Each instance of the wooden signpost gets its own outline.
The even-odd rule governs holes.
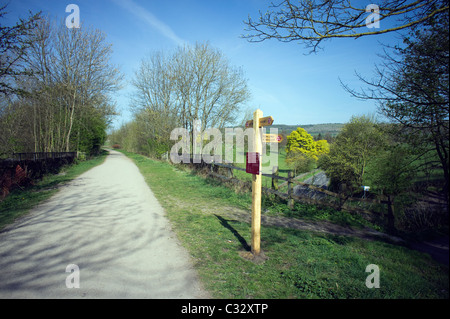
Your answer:
[[[267,116],[269,117],[260,118],[259,121],[259,127],[265,126],[269,126],[273,124],[273,120],[272,116]],[[245,126],[246,128],[250,128],[254,126],[253,125],[254,120],[250,120],[246,122]],[[261,115],[262,117],[262,113],[261,111]]]
[[[260,241],[261,219],[261,190],[262,184],[261,165],[262,141],[259,127],[272,125],[273,119],[271,116],[263,118],[263,112],[259,109],[254,112],[252,120],[246,122],[246,127],[253,127],[254,136],[253,143],[253,150],[247,154],[247,167],[246,171],[253,174],[252,179],[252,221],[251,225],[252,237],[251,249],[254,256],[260,255]],[[256,164],[258,167],[254,168]],[[255,123],[258,125],[253,125]]]

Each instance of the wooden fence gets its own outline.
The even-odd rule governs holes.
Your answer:
[[[65,158],[73,158],[77,157],[77,152],[36,152],[32,153],[13,153],[11,159],[20,161],[25,160],[32,160],[34,161],[50,159]]]
[[[0,199],[1,199],[8,195],[12,189],[29,185],[35,180],[42,178],[43,175],[49,173],[57,173],[62,165],[72,163],[77,156],[77,152],[38,152],[34,153],[15,153],[6,159],[0,160]]]
[[[378,218],[392,208],[392,204],[389,201],[377,199],[352,197],[341,193],[337,193],[309,184],[296,180],[292,171],[288,171],[288,177],[280,176],[278,170],[272,174],[262,173],[261,175],[271,179],[271,187],[262,187],[262,191],[267,194],[273,194],[287,201],[289,207],[293,208],[295,202],[307,203],[310,204],[329,207],[340,210],[357,213],[367,219],[372,220],[376,217]],[[223,181],[245,185],[250,189],[251,187],[251,182],[241,180],[235,177],[233,171],[236,170],[246,172],[245,168],[236,167],[231,165],[220,163],[212,163],[210,164],[202,163],[202,167],[208,166],[208,174]],[[323,194],[320,199],[316,199],[309,196],[301,196],[294,194],[294,185],[300,185],[306,189],[311,190],[317,194]],[[283,192],[279,189],[287,185],[287,191]],[[282,185],[277,184],[279,180],[283,181]],[[376,207],[376,209],[370,209],[366,206]]]

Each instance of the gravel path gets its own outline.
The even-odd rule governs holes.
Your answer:
[[[190,261],[190,257],[178,242],[162,209],[134,163],[119,152],[111,151],[105,162],[87,172],[63,187],[55,196],[37,207],[28,215],[0,233],[0,298],[209,298],[208,294],[202,289]],[[73,267],[65,268],[71,264],[78,265],[78,274]],[[78,283],[80,288],[67,288]]]

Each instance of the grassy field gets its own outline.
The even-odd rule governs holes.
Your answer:
[[[251,195],[234,192],[215,181],[193,174],[182,166],[175,167],[164,162],[151,160],[143,156],[124,152],[129,157],[134,160],[149,185],[165,209],[177,235],[190,254],[205,286],[215,298],[263,298],[268,299],[313,298],[327,299],[342,298],[400,298],[404,299],[425,298],[449,298],[448,267],[437,263],[427,255],[382,241],[370,241],[357,238],[278,227],[262,227],[261,246],[265,260],[251,260],[249,250],[251,231],[250,225],[230,216],[234,210],[247,211],[250,215]],[[380,270],[380,288],[367,288],[365,283],[368,275],[365,270],[369,264],[377,264]],[[333,220],[333,212],[309,209],[304,205],[305,214],[309,219],[317,217]],[[302,218],[301,213],[296,212],[296,218]],[[340,223],[345,222],[345,218],[339,218]],[[267,206],[263,201],[263,212]],[[350,219],[348,223],[356,223]]]
[[[57,187],[72,180],[88,170],[100,164],[106,159],[107,153],[105,150],[101,155],[93,158],[86,161],[82,161],[76,164],[68,166],[62,168],[59,174],[46,176],[40,181],[34,183],[36,184],[25,189],[26,190],[17,189],[12,192],[2,201],[0,201],[0,230],[12,223],[18,218],[28,213],[29,210],[41,202],[47,199],[57,192]]]

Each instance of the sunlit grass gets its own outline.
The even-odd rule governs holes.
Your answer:
[[[250,215],[251,194],[237,194],[232,190],[218,183],[191,173],[181,167],[176,167],[164,162],[156,161],[135,154],[123,152],[134,160],[158,199],[162,204],[179,238],[192,257],[206,288],[217,298],[318,298],[322,299],[339,298],[448,298],[448,267],[437,263],[427,255],[385,242],[364,240],[354,237],[332,235],[279,227],[262,227],[261,236],[261,246],[266,259],[262,264],[243,258],[248,251],[251,240],[251,228],[249,224],[227,216],[227,210],[234,208],[247,210]],[[380,288],[367,289],[365,282],[368,275],[365,271],[368,264],[377,264],[380,269]],[[305,213],[310,218],[333,220],[327,212],[309,210],[304,206]],[[302,207],[298,207],[297,213],[301,219]]]

